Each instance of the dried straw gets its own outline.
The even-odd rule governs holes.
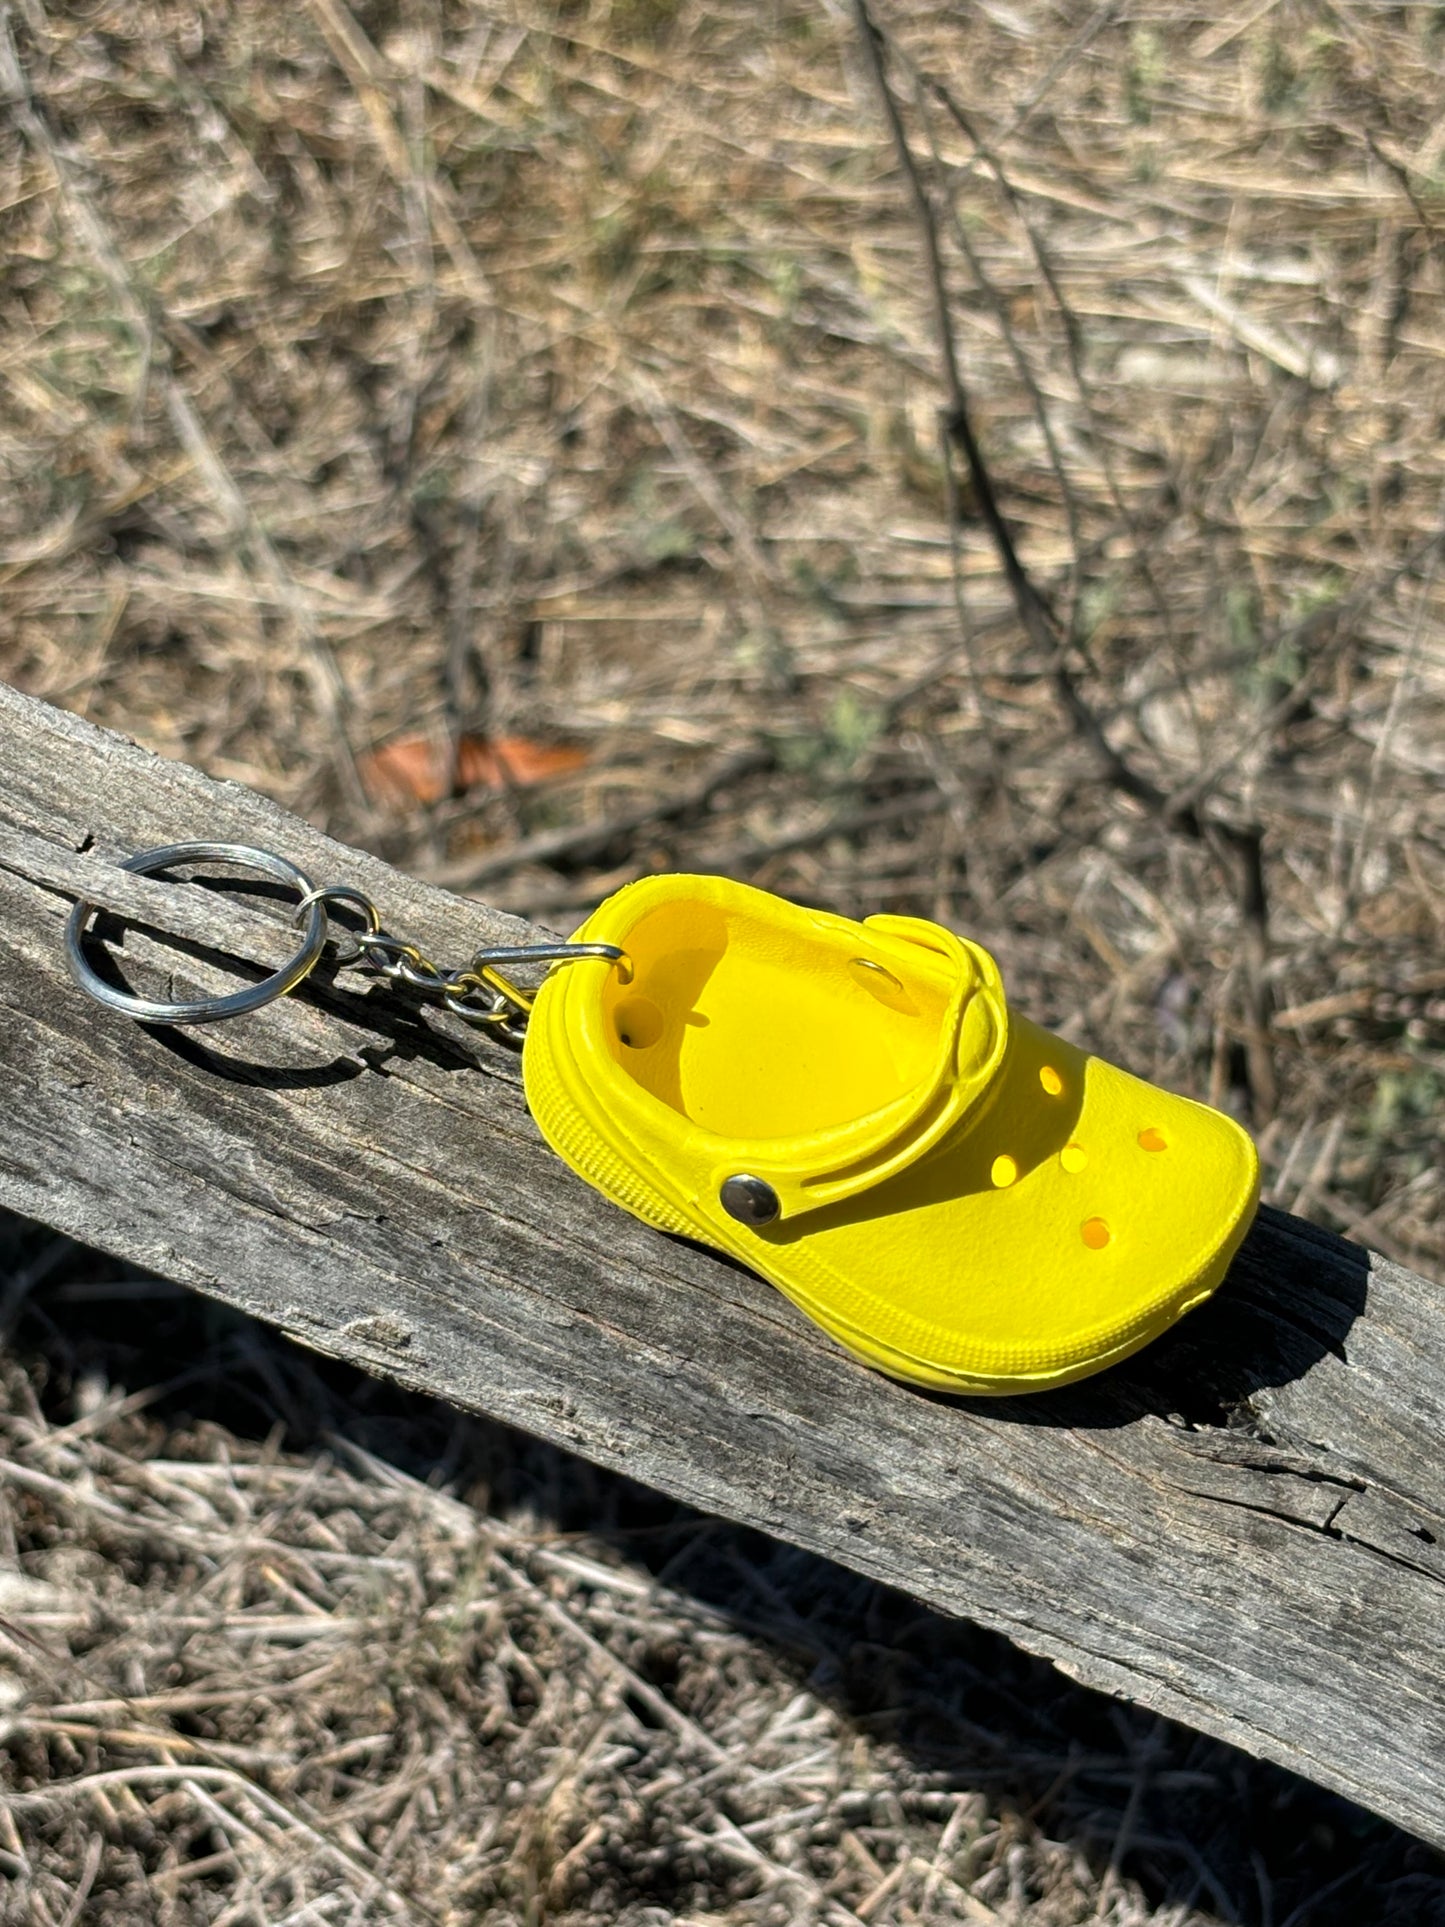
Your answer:
[[[1330,1795],[1079,1688],[997,1640],[778,1543],[690,1512],[533,1442],[331,1366],[257,1326],[41,1233],[0,1222],[0,1275],[18,1332],[0,1370],[0,1915],[8,1927],[108,1922],[280,1927],[280,1922],[535,1923],[768,1927],[954,1921],[1029,1927],[1201,1927],[1214,1922],[1344,1918],[1425,1927],[1445,1904],[1445,1868],[1434,1855]]]

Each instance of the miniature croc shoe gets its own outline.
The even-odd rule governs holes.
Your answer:
[[[545,1139],[575,1172],[642,1220],[729,1253],[772,1282],[855,1356],[906,1382],[968,1394],[1016,1393],[1062,1385],[1140,1348],[1216,1289],[1253,1216],[1258,1194],[1258,1157],[1245,1131],[1219,1112],[1152,1086],[1055,1037],[1008,1008],[995,963],[984,949],[924,920],[878,915],[862,923],[794,906],[762,891],[720,878],[661,875],[631,885],[604,902],[576,938],[621,946],[628,964],[554,971],[536,996],[522,1062],[528,1100]]]

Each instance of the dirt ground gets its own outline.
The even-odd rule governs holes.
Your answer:
[[[874,6],[895,131],[852,6],[841,0],[293,0],[22,0],[0,11],[0,677],[284,801],[354,844],[563,929],[620,882],[658,868],[720,870],[836,910],[933,915],[989,945],[1023,1009],[1147,1076],[1235,1110],[1256,1132],[1271,1199],[1437,1276],[1445,1269],[1440,1115],[1445,1084],[1445,670],[1440,439],[1445,413],[1445,19],[1431,7],[1163,0]],[[1003,1647],[805,1558],[677,1510],[518,1438],[319,1370],[278,1341],[23,1227],[5,1227],[7,1622],[8,1917],[28,1923],[541,1919],[1305,1923],[1445,1920],[1440,1861],[1340,1802],[1081,1692]]]

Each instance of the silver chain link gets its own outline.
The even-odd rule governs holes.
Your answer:
[[[402,984],[422,996],[438,1001],[466,1022],[519,1042],[537,994],[513,983],[498,966],[526,962],[555,965],[600,958],[618,966],[627,982],[631,976],[630,961],[619,947],[602,943],[562,943],[478,949],[464,968],[447,969],[433,961],[415,943],[385,931],[378,908],[365,893],[350,885],[331,885],[305,893],[291,915],[298,923],[315,903],[329,911],[332,905],[344,905],[360,912],[367,926],[362,933],[349,933],[356,949],[339,960],[342,968],[361,968],[386,982]]]

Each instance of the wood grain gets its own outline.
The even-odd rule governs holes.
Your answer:
[[[761,1527],[1006,1633],[1084,1682],[1118,1692],[1328,1784],[1445,1847],[1445,1294],[1438,1285],[1302,1222],[1265,1210],[1217,1298],[1137,1359],[1081,1387],[1026,1401],[951,1401],[896,1386],[845,1357],[762,1281],[636,1224],[591,1193],[545,1150],[524,1108],[515,1056],[456,1022],[339,973],[222,1032],[150,1031],[96,1009],[69,983],[60,935],[74,892],[103,886],[102,862],[145,846],[200,836],[261,843],[291,858],[321,881],[355,881],[380,902],[389,926],[450,962],[479,942],[526,938],[528,925],[411,880],[233,785],[222,784],[0,687],[1,1203],[280,1325],[309,1345],[508,1421],[705,1508]],[[274,937],[265,906],[221,910],[185,886],[112,880],[126,976],[184,994],[238,980],[206,938],[260,957]]]

